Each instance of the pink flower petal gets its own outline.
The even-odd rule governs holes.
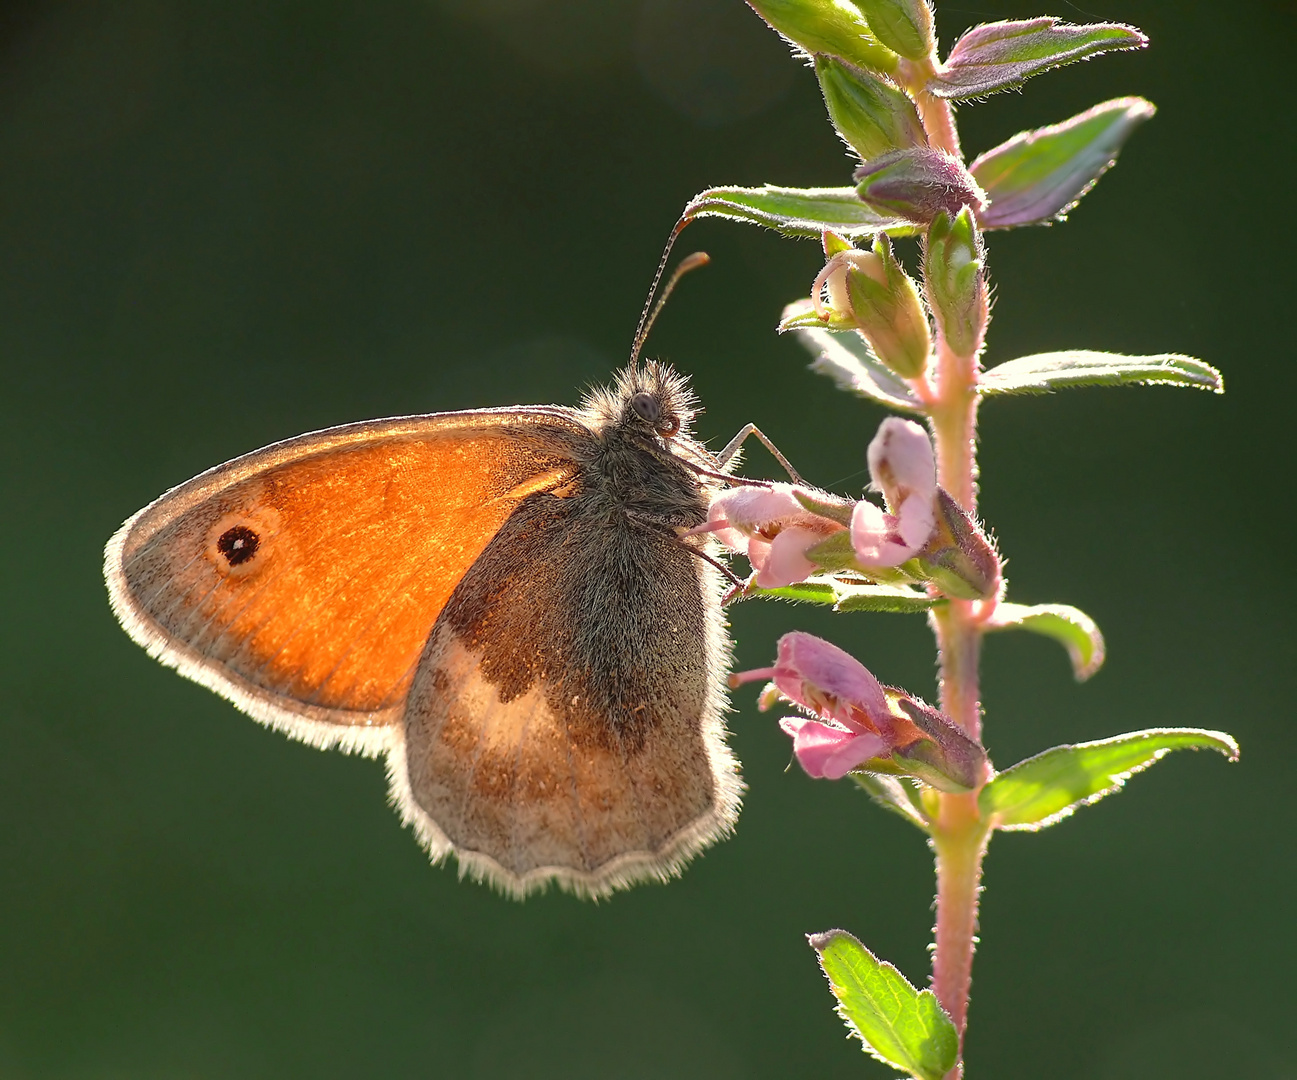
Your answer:
[[[801,581],[817,571],[818,567],[804,554],[807,550],[824,540],[824,534],[804,527],[790,527],[781,531],[768,545],[768,553],[763,560],[755,583],[762,588],[779,588]]]
[[[896,508],[911,494],[923,495],[929,502],[935,498],[937,487],[935,461],[931,441],[925,429],[916,422],[890,416],[882,422],[868,449],[868,461],[872,480],[886,496],[889,507]]]
[[[933,497],[916,491],[903,500],[896,516],[898,535],[911,553],[904,558],[911,558],[926,546],[936,528],[936,516]]]
[[[810,777],[834,780],[839,779],[869,759],[883,755],[887,750],[886,741],[878,735],[853,733],[806,718],[789,717],[782,720],[779,726],[794,739],[794,752],[802,768]]]
[[[935,518],[931,503],[914,494],[902,508],[915,499],[917,504],[910,509],[908,520],[900,521],[866,500],[862,500],[853,510],[851,531],[853,548],[858,562],[867,567],[894,567],[914,557],[925,545],[935,525]],[[922,536],[918,543],[907,543],[904,535],[907,529],[915,536]],[[928,518],[925,525],[923,514],[926,505]]]
[[[851,706],[868,716],[891,715],[881,684],[863,664],[831,643],[805,632],[792,632],[779,639],[775,682],[782,693],[791,700],[824,715],[820,708],[825,702],[813,702],[805,691],[809,687],[835,700],[840,706],[829,713],[832,718],[858,730],[860,725],[852,719],[846,706]]]
[[[788,484],[777,484],[770,487],[755,487],[747,486],[728,489],[714,499],[709,510],[709,521],[725,521],[733,528],[749,534],[763,524],[807,513],[793,494],[794,488]]]

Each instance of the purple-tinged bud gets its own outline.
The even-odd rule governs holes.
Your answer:
[[[913,61],[922,61],[935,54],[936,44],[932,12],[926,0],[858,0],[859,5],[868,21],[869,27],[881,43],[899,55]]]
[[[747,0],[750,7],[769,25],[793,45],[809,54],[833,54],[863,68],[889,73],[897,67],[898,57],[892,50],[881,44],[860,9],[848,0]]]
[[[952,217],[940,212],[933,220],[924,239],[923,267],[926,298],[944,341],[958,356],[974,356],[980,351],[989,317],[989,300],[985,277],[985,250],[972,210],[966,207]]]
[[[959,159],[942,151],[922,146],[896,151],[868,161],[853,173],[859,198],[869,207],[880,213],[927,225],[941,212],[953,217],[966,205],[978,211],[986,204],[986,194]]]
[[[941,790],[959,792],[977,789],[989,779],[990,767],[986,750],[949,717],[917,698],[891,688],[885,688],[889,701],[907,716],[925,737],[894,751],[893,760],[904,771]]]
[[[832,123],[842,138],[865,161],[892,151],[926,144],[926,136],[915,104],[906,94],[886,78],[827,55],[815,55],[815,69]]]
[[[1001,560],[993,544],[969,513],[962,508],[948,492],[939,487],[936,502],[936,527],[931,538],[918,557],[925,578],[948,596],[964,599],[983,600],[997,597],[1002,587]]]
[[[885,236],[879,235],[872,252],[853,249],[838,252],[830,258],[812,286],[812,299],[822,323],[835,328],[851,326],[860,331],[881,361],[902,378],[913,379],[922,375],[928,363],[931,350],[931,332],[917,287],[897,261]]]

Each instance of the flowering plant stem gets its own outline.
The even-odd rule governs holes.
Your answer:
[[[957,1027],[961,1044],[960,1062],[949,1076],[962,1076],[962,1043],[966,1025],[976,931],[982,860],[991,833],[979,816],[976,794],[940,793],[932,844],[936,860],[937,887],[933,990]],[[977,355],[959,355],[942,339],[937,346],[936,383],[929,408],[940,484],[970,513],[976,510],[976,479]],[[980,739],[979,661],[982,632],[978,612],[982,602],[954,600],[930,614],[940,657],[940,708],[975,739]],[[931,144],[957,156],[960,146],[951,103],[921,93],[920,113]]]
[[[1105,102],[1060,124],[1020,134],[964,164],[952,100],[971,101],[1097,51],[1143,47],[1143,33],[1121,24],[1074,26],[1049,17],[982,25],[965,33],[941,61],[928,0],[748,0],[769,23],[813,59],[831,121],[861,161],[852,188],[716,188],[692,199],[684,218],[717,215],[821,239],[826,260],[806,299],[786,307],[780,329],[796,331],[817,356],[815,368],[875,403],[928,421],[886,417],[868,447],[870,483],[886,504],[849,500],[796,483],[724,491],[710,505],[708,530],[754,567],[748,591],[831,604],[838,610],[926,611],[938,645],[940,710],[897,687],[886,687],[859,661],[823,639],[798,631],[781,636],[775,666],[735,675],[731,684],[769,679],[760,707],[786,701],[800,712],[780,721],[807,776],[830,781],[850,775],[873,799],[923,830],[935,855],[937,890],[931,989],[921,990],[844,929],[808,935],[843,1018],[869,1054],[918,1080],[961,1080],[984,853],[993,831],[1043,829],[1121,788],[1126,779],[1177,748],[1210,748],[1236,760],[1239,747],[1225,732],[1156,726],[1092,742],[1053,747],[999,771],[992,766],[981,740],[979,661],[984,634],[1016,628],[1052,637],[1067,649],[1076,679],[1088,679],[1102,665],[1106,646],[1094,620],[1071,605],[1010,603],[999,550],[976,516],[978,403],[984,395],[1049,392],[1065,387],[1159,383],[1222,392],[1221,374],[1200,360],[1172,353],[1141,357],[1073,350],[1019,357],[983,372],[980,362],[989,313],[983,232],[1061,220],[1109,167],[1132,130],[1153,115],[1153,105],[1135,97]],[[922,285],[907,275],[889,238],[921,236]]]

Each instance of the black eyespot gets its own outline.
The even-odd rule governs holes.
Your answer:
[[[661,413],[660,405],[656,397],[650,393],[641,391],[633,395],[630,400],[630,405],[633,411],[642,419],[652,424],[656,425],[660,419]]]
[[[238,566],[247,562],[254,557],[260,545],[260,538],[254,530],[245,525],[235,525],[220,535],[216,542],[216,547],[231,566]]]

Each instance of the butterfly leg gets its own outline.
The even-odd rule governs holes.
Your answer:
[[[723,470],[737,454],[745,440],[750,436],[757,438],[771,453],[788,474],[795,484],[806,484],[803,479],[769,438],[754,424],[748,423],[734,436],[717,456]]]

